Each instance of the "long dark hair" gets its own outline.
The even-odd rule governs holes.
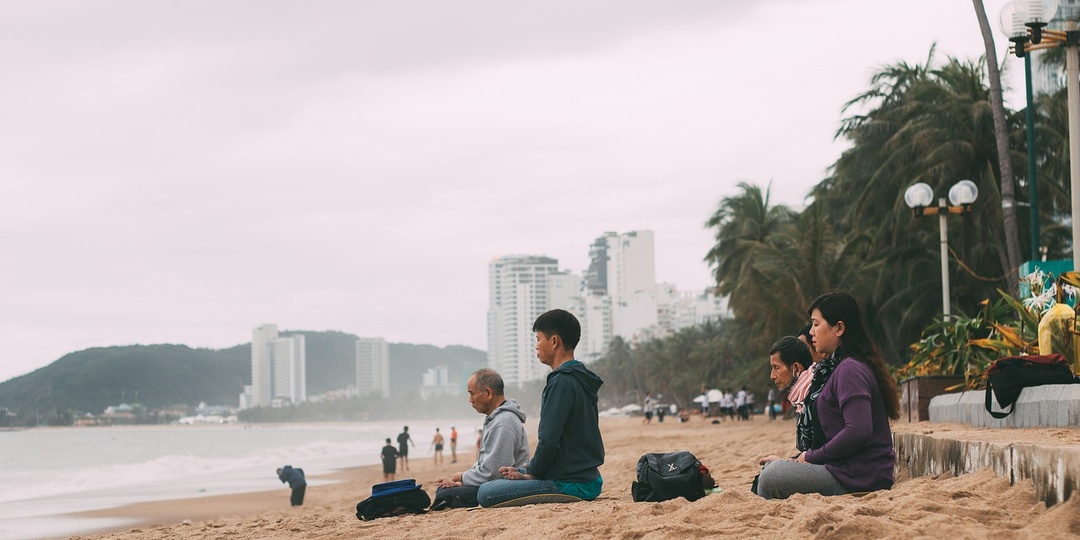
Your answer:
[[[845,323],[844,333],[840,338],[840,346],[844,355],[852,357],[868,366],[873,373],[883,397],[885,407],[889,418],[897,420],[900,416],[899,389],[887,366],[880,351],[866,330],[866,326],[857,302],[853,296],[844,291],[830,291],[816,298],[807,310],[810,315],[816,308],[830,325],[836,325],[840,320]]]

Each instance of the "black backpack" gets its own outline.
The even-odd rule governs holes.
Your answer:
[[[405,514],[424,514],[431,503],[430,497],[414,479],[408,479],[377,484],[372,487],[372,495],[356,505],[356,515],[359,520],[367,521],[382,517],[395,516]]]
[[[691,453],[686,450],[669,453],[651,453],[643,455],[639,460],[637,466],[637,480],[632,483],[632,497],[635,502],[658,502],[683,497],[692,502],[704,496],[704,479],[701,462]]]
[[[1004,418],[1010,414],[1023,388],[1049,384],[1070,384],[1080,382],[1074,375],[1067,359],[1058,353],[1044,356],[1017,356],[1002,358],[994,362],[987,370],[987,387],[985,397],[985,409],[995,418]],[[1011,407],[1005,412],[996,412],[991,410],[991,394],[995,397],[1001,408]]]

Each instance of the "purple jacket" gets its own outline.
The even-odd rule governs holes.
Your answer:
[[[872,371],[866,364],[849,357],[841,361],[825,385],[815,405],[819,420],[826,437],[826,443],[820,448],[805,452],[805,458],[809,463],[824,464],[831,474],[848,490],[854,492],[890,489],[894,482],[895,454],[889,421],[883,399]]]

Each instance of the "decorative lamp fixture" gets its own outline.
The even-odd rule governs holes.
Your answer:
[[[1040,44],[1042,37],[1042,30],[1054,17],[1058,9],[1059,4],[1059,0],[1018,0],[1018,2],[1023,1],[1026,5],[1024,10],[1026,14],[1025,24],[1032,29],[1031,43],[1035,44]]]
[[[933,201],[933,190],[928,184],[920,182],[912,185],[905,191],[904,198],[906,205],[915,210],[929,206]]]
[[[978,196],[978,189],[975,183],[970,180],[961,180],[951,187],[948,193],[948,198],[951,204],[955,206],[967,206],[974,203]]]
[[[1002,31],[1011,42],[1027,42],[1027,27],[1025,23],[1027,19],[1026,4],[1023,0],[1008,2],[1001,10],[999,23]]]

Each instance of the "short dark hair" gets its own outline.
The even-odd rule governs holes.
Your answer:
[[[806,323],[798,332],[797,336],[801,336],[805,337],[806,345],[812,343],[812,336],[810,335],[810,331],[812,327],[811,323]]]
[[[812,363],[812,358],[809,349],[806,344],[794,336],[784,336],[774,343],[769,351],[769,356],[779,353],[779,357],[783,363],[790,368],[794,363],[798,363],[805,369],[809,368]]]
[[[558,335],[567,350],[574,350],[579,342],[581,334],[581,325],[575,316],[567,311],[560,309],[553,309],[539,316],[534,323],[532,330],[536,332],[541,332],[548,336]]]
[[[476,383],[477,389],[491,389],[494,395],[499,396],[504,395],[504,382],[500,374],[492,368],[481,368],[471,375],[476,378]]]

